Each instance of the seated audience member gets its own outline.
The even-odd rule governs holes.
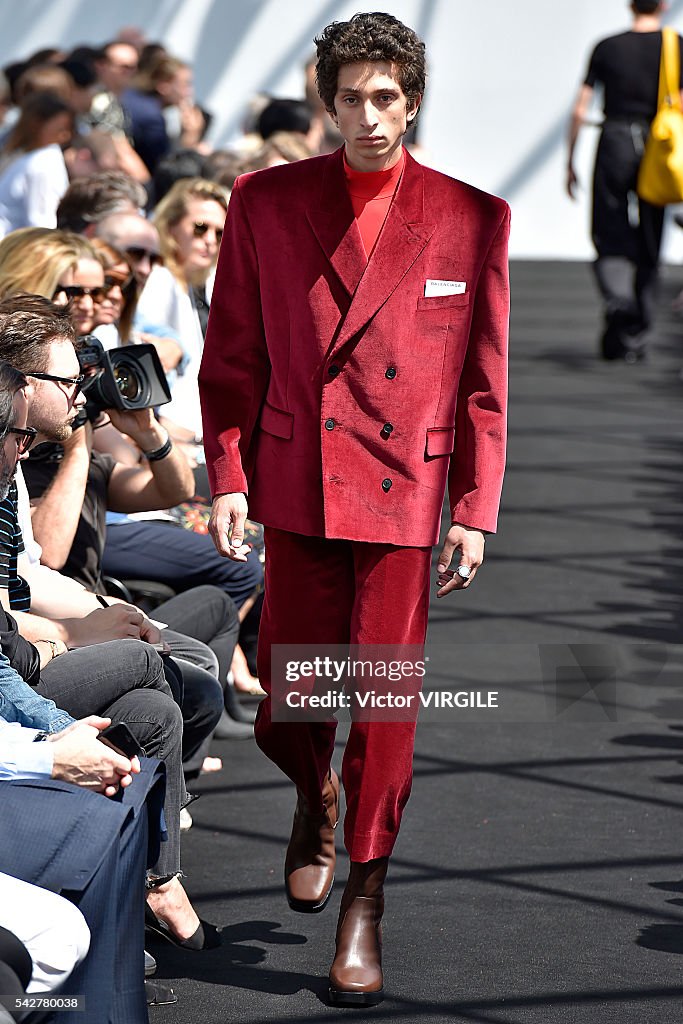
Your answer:
[[[227,680],[239,631],[239,614],[225,587],[210,586],[191,565],[192,552],[183,567],[187,575],[196,572],[194,583],[188,578],[184,593],[163,604],[157,612],[170,628],[164,631],[164,639],[175,661],[164,660],[167,672],[178,668],[182,676],[183,756],[190,777],[196,774],[209,735],[219,719],[224,702],[232,718],[237,720],[229,732],[232,737],[250,737],[252,714],[242,713]],[[75,385],[79,368],[73,345],[74,333],[65,311],[38,297],[23,296],[7,300],[0,306],[0,357],[36,373],[48,373],[48,379],[33,378],[30,402],[32,425],[40,429],[40,439],[66,443],[72,436],[71,422],[85,401]],[[93,583],[93,594],[66,577],[39,564],[35,552],[23,558],[22,573],[31,585],[31,614],[16,612],[22,632],[30,639],[62,640],[71,648],[138,634],[154,643],[161,639],[159,632],[138,609],[106,597],[101,581],[98,550],[101,542],[97,539],[79,574],[86,585]],[[86,480],[92,471],[94,481],[102,478],[102,461],[109,472],[112,460],[98,455],[92,467],[88,455],[92,441],[91,427],[87,424],[80,428],[64,469],[34,513],[35,526],[47,544],[46,560],[54,566],[64,566],[79,522]],[[122,486],[120,509],[154,507],[182,497],[182,487],[192,490],[192,476],[182,456],[170,451],[165,458],[148,462],[150,469],[117,467],[115,487]],[[185,549],[199,546],[216,557],[216,572],[224,565],[208,538],[164,524],[165,533],[151,540],[159,556],[178,537],[185,537]],[[162,445],[165,437],[148,410],[125,414],[138,424],[137,439],[148,449]],[[250,594],[262,578],[259,562],[236,576],[232,589]],[[19,476],[24,513],[21,521],[30,553],[33,546],[33,526],[23,479]],[[100,522],[96,515],[90,524],[84,520],[81,535],[89,551]],[[58,524],[70,531],[63,555],[58,554],[59,537],[52,529]],[[5,548],[16,572],[16,555],[10,546],[12,538],[0,536],[0,552]],[[25,607],[28,600],[29,587],[23,584],[18,588]],[[247,670],[239,679],[255,685]],[[11,502],[6,515],[16,518],[15,506]],[[75,383],[69,390],[63,385],[73,377]],[[100,608],[102,601],[115,606]]]
[[[122,171],[102,171],[86,177],[76,178],[71,182],[62,197],[57,208],[57,228],[91,237],[96,233],[96,225],[104,218],[116,213],[127,213],[136,214],[146,206],[147,197],[144,187]]]
[[[48,93],[36,93],[27,99],[16,124],[11,131],[0,153],[0,238],[17,228],[32,226],[55,227],[57,206],[68,185],[68,177],[62,149],[72,139],[74,124],[73,112],[65,102]]]
[[[132,324],[137,301],[137,283],[128,262],[123,254],[103,240],[95,238],[90,243],[97,259],[102,266],[104,273],[104,294],[97,305],[96,324],[93,333],[102,343],[105,349],[115,348],[131,342]]]
[[[165,267],[156,267],[150,276],[139,300],[139,312],[146,317],[157,316],[177,331],[189,352],[189,361],[174,384],[171,403],[163,407],[162,418],[174,439],[185,441],[201,441],[202,425],[197,380],[207,322],[210,298],[210,278],[215,268],[227,210],[229,193],[216,183],[201,179],[188,179],[176,183],[155,209],[153,220],[158,231]]]
[[[120,101],[122,93],[130,84],[137,69],[138,55],[135,47],[121,40],[116,40],[106,44],[92,55],[92,62],[98,81],[87,117],[88,124],[94,134],[108,138],[111,142],[119,168],[138,182],[145,183],[149,180],[149,171],[133,147],[127,120]]]
[[[113,538],[107,557],[117,560],[106,572],[119,578],[141,575],[167,583],[178,591],[206,583],[221,587],[241,608],[254,596],[262,582],[262,570],[256,552],[250,552],[248,563],[233,563],[217,554],[208,535],[178,530],[165,524],[147,521],[125,523],[126,535]],[[151,409],[124,412],[112,409],[106,411],[113,427],[134,442],[137,460],[146,457],[146,466],[108,462],[106,476],[111,475],[111,487],[107,487],[110,510],[127,513],[166,509],[194,495],[194,480],[184,454],[175,448],[167,430],[155,418]],[[79,256],[74,266],[55,285],[56,302],[68,301],[74,328],[79,335],[90,334],[96,323],[98,306],[105,294],[104,270],[89,242],[81,238]],[[55,535],[56,522],[34,512],[34,533],[51,568],[62,568],[68,556],[61,520]],[[28,372],[26,348],[19,342],[16,352],[6,342],[0,345],[0,356]],[[62,565],[57,565],[50,551],[61,535]],[[70,573],[90,587],[94,581],[83,579],[83,567],[68,566]],[[11,308],[20,309],[24,299],[19,297]],[[2,253],[0,247],[0,290],[2,286]],[[68,358],[77,368],[76,356],[72,351]],[[130,557],[135,557],[135,565],[125,564]],[[105,453],[93,453],[91,460]],[[113,531],[125,529],[119,524]],[[98,441],[105,435],[99,430]],[[48,540],[48,530],[55,536]],[[44,390],[37,385],[36,393]]]
[[[170,152],[174,141],[179,148],[194,146],[200,141],[203,130],[203,118],[200,124],[192,97],[193,93],[192,69],[184,61],[162,53],[136,80],[136,87],[126,89],[121,96],[121,101],[129,126],[134,148],[152,175],[159,161]],[[163,112],[169,108],[175,108],[180,114],[178,129],[173,141]]]
[[[91,253],[86,243],[77,234],[44,228],[23,228],[14,231],[0,241],[0,300],[18,293],[33,293],[52,298],[59,282],[71,272],[81,255]]]
[[[170,328],[154,324],[147,324],[136,317],[139,292],[138,276],[132,270],[133,264],[119,249],[97,236],[91,242],[96,255],[103,267],[105,294],[96,311],[96,325],[93,332],[107,350],[125,345],[145,343],[154,345],[169,383],[176,378],[175,370],[183,361],[183,350]],[[133,217],[138,215],[121,215]]]
[[[113,213],[99,221],[95,229],[95,236],[124,254],[133,274],[136,284],[134,316],[130,337],[121,336],[122,343],[141,342],[154,344],[163,367],[169,378],[169,384],[175,381],[175,371],[184,369],[189,357],[180,337],[171,327],[160,322],[158,317],[149,318],[142,315],[138,308],[139,297],[154,267],[161,263],[161,258],[158,233],[155,227],[144,217],[136,213]]]
[[[31,597],[25,582],[16,572],[17,547],[22,543],[20,531],[15,546],[9,545],[9,562],[2,563],[6,574],[0,573],[0,639],[4,654],[31,684],[31,687],[13,671],[0,690],[0,716],[28,725],[37,708],[45,710],[56,699],[65,710],[52,713],[49,732],[66,727],[72,720],[70,715],[102,714],[127,724],[144,750],[165,760],[167,772],[165,811],[169,840],[164,844],[151,876],[157,913],[167,923],[178,942],[190,940],[197,949],[215,940],[207,926],[206,934],[179,881],[180,861],[179,843],[180,809],[188,800],[181,765],[183,731],[180,711],[172,696],[159,656],[149,645],[133,640],[119,640],[102,645],[86,640],[87,646],[66,652],[68,629],[59,636],[67,621],[55,623],[16,609],[17,602]],[[26,381],[14,367],[0,362],[0,489],[5,493],[14,486],[12,477],[20,458],[26,454],[25,439],[34,436],[26,425],[27,414]],[[42,651],[19,635],[14,618],[4,610],[7,592],[2,586],[5,581],[14,594],[14,614],[44,636]],[[0,502],[0,522],[8,524],[4,534],[0,530],[0,547],[7,552],[6,536],[16,528],[16,520],[7,519],[13,504],[6,498]],[[122,604],[119,610],[130,623],[132,636],[142,628],[141,614]],[[212,714],[205,733],[210,732],[218,719]],[[104,614],[114,609],[100,609]]]
[[[163,776],[153,762],[126,758],[97,740],[98,733],[111,722],[94,716],[76,724],[51,702],[35,695],[0,654],[0,817],[4,824],[0,839],[0,920],[25,943],[32,958],[29,992],[49,991],[58,981],[60,996],[81,995],[85,1008],[61,1012],[61,1020],[94,1024],[104,1019],[121,1024],[146,1020],[142,912],[146,860],[156,858],[160,843]],[[164,1001],[176,1000],[169,990],[160,993]],[[101,795],[123,797],[120,801],[103,800]],[[60,893],[66,893],[70,902],[65,909]]]

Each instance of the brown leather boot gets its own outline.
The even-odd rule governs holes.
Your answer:
[[[336,941],[336,954],[330,972],[330,1000],[334,1005],[367,1006],[379,1003],[383,998],[383,978],[381,958],[382,938],[381,922],[384,908],[383,885],[389,858],[382,858],[364,864],[352,863],[350,876],[342,899]]]
[[[285,863],[285,884],[288,903],[293,910],[303,913],[316,913],[323,910],[332,892],[336,859],[334,833],[338,820],[339,798],[339,781],[335,772],[331,770],[323,788],[323,802],[325,809],[322,814],[310,814],[303,798],[299,793]]]

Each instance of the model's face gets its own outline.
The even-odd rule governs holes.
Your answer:
[[[6,498],[11,484],[14,479],[18,462],[29,456],[27,452],[21,453],[20,446],[24,439],[19,435],[9,432],[2,445],[0,461],[0,502]],[[24,390],[18,390],[14,397],[11,427],[23,429],[27,427],[28,399]]]
[[[63,379],[58,381],[37,379],[27,374],[32,385],[30,399],[29,422],[39,432],[39,439],[61,442],[69,438],[72,432],[72,421],[85,403],[85,398],[76,383],[66,383],[78,377],[81,372],[75,349],[71,341],[67,339],[56,339],[50,345],[50,352],[48,364],[44,372]]]
[[[345,141],[346,157],[351,167],[361,171],[377,171],[391,168],[400,159],[401,141],[408,124],[415,116],[418,104],[410,107],[396,75],[394,65],[388,62],[359,62],[341,66],[339,71],[333,118]]]
[[[169,228],[169,232],[176,245],[176,259],[187,281],[192,281],[198,274],[207,273],[215,263],[225,223],[226,213],[222,206],[214,200],[191,199],[187,203],[187,211],[184,217],[176,224]]]

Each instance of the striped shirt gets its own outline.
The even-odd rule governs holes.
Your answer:
[[[18,556],[24,549],[22,534],[18,523],[17,496],[17,482],[13,481],[7,496],[0,504],[0,589],[5,589],[9,592],[10,610],[30,612],[31,599],[30,588],[27,582],[18,574],[17,565]]]

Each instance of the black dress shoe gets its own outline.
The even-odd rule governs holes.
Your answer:
[[[145,930],[150,934],[164,939],[179,948],[196,951],[202,951],[216,948],[221,945],[222,939],[218,929],[213,925],[200,919],[200,923],[194,934],[186,939],[180,939],[174,935],[166,923],[155,915],[148,903],[145,903]]]

